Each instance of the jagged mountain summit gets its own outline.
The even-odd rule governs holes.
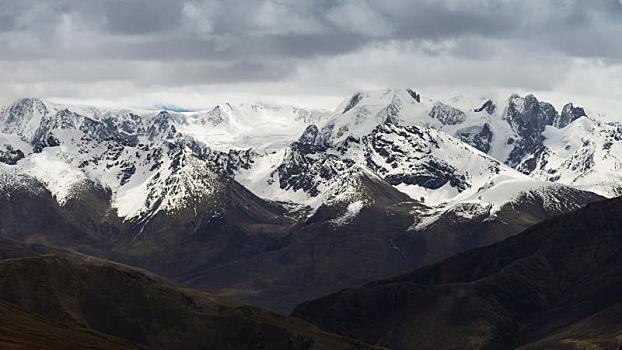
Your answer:
[[[341,143],[350,137],[359,138],[368,134],[379,124],[417,125],[443,131],[525,174],[549,181],[556,181],[593,190],[606,195],[615,195],[619,187],[611,177],[604,176],[606,172],[618,179],[613,173],[620,172],[620,123],[603,122],[596,117],[588,116],[583,108],[568,103],[558,112],[552,104],[538,100],[534,95],[521,96],[513,95],[505,100],[481,98],[472,99],[460,96],[442,100],[431,100],[423,98],[410,89],[359,93],[342,103],[331,117],[319,126],[318,142],[334,145]]]
[[[228,104],[217,106],[206,112],[187,113],[151,112],[139,115],[131,111],[102,111],[95,109],[65,107],[29,97],[18,101],[0,111],[0,160],[11,168],[3,167],[4,171],[27,173],[42,181],[61,203],[85,182],[93,182],[112,191],[112,204],[122,217],[131,218],[162,209],[174,209],[180,200],[207,196],[218,187],[217,181],[209,181],[219,173],[229,173],[240,167],[247,167],[251,151],[263,151],[297,136],[308,123],[322,119],[322,112],[286,106],[252,105],[233,107]]]

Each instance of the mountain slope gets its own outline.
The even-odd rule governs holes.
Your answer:
[[[26,350],[33,349],[63,350],[67,349],[76,350],[87,348],[101,350],[136,350],[140,348],[120,339],[85,330],[69,328],[61,325],[49,322],[39,317],[24,311],[4,302],[0,302],[0,312],[2,316],[0,320],[0,347],[4,349]]]
[[[618,123],[606,123],[585,117],[581,117],[561,130],[548,126],[543,133],[544,138],[543,142],[546,150],[539,160],[538,167],[533,173],[534,177],[583,188],[588,188],[599,193],[610,196],[617,196],[621,195],[620,188],[622,161],[622,125]]]
[[[622,253],[622,222],[618,219],[622,213],[622,199],[615,199],[591,204],[584,208],[535,225],[521,234],[491,246],[469,251],[441,262],[392,279],[372,283],[358,289],[347,290],[298,306],[292,314],[318,324],[321,328],[397,349],[457,348],[507,348],[521,345],[536,348],[547,344],[562,349],[573,349],[577,346],[620,346],[618,335],[622,327],[619,307],[622,284]]]
[[[10,169],[5,169],[0,163],[0,179],[2,179],[0,187],[0,232],[2,236],[29,243],[36,243],[70,247],[93,253],[107,251],[111,249],[115,231],[107,228],[115,225],[106,222],[106,215],[99,216],[97,207],[100,203],[100,199],[84,199],[79,206],[72,199],[64,207],[59,204],[43,183],[29,175],[15,172]],[[93,191],[84,193],[96,197],[99,192],[93,187]],[[103,210],[107,211],[108,207],[106,202]]]
[[[0,300],[10,311],[11,317],[19,318],[28,324],[39,321],[46,324],[38,331],[45,332],[51,327],[50,334],[71,336],[71,342],[78,342],[90,332],[94,338],[103,333],[101,343],[107,340],[112,343],[115,338],[152,349],[202,349],[206,348],[227,349],[267,348],[274,349],[359,349],[370,348],[363,344],[323,332],[302,321],[286,317],[220,297],[178,287],[151,274],[122,265],[74,253],[38,247],[36,251],[30,251],[28,247],[6,241],[1,241],[3,258],[0,262],[0,278],[4,281],[0,288]],[[57,341],[53,338],[41,342],[50,347]],[[26,340],[38,341],[36,334]],[[36,316],[28,317],[24,316],[24,311]]]
[[[490,244],[519,233],[530,226],[565,210],[543,211],[542,199],[536,193],[529,200],[503,205],[491,220],[488,211],[472,206],[454,208],[435,219],[433,223],[417,230],[412,229],[413,218],[417,212],[425,212],[430,209],[421,203],[411,201],[375,202],[383,204],[362,205],[359,200],[339,207],[321,206],[315,214],[293,229],[291,234],[284,239],[282,246],[257,255],[202,269],[198,269],[187,275],[181,275],[181,281],[197,288],[207,290],[284,312],[290,311],[297,303],[326,294],[338,289],[347,288],[406,272],[423,265],[435,262],[468,249]],[[590,194],[579,192],[573,203],[588,203],[599,198]],[[377,188],[390,193],[395,190],[385,183]]]
[[[399,250],[400,239],[406,241],[407,237],[404,233],[412,222],[410,210],[419,204],[411,202],[407,196],[376,178],[363,176],[354,179],[355,187],[366,196],[352,198],[347,202],[336,201],[320,206],[314,214],[294,227],[291,233],[284,239],[281,247],[254,256],[199,270],[182,277],[183,282],[194,287],[208,290],[285,312],[301,301],[341,288],[360,284],[376,276],[388,276],[408,265]]]

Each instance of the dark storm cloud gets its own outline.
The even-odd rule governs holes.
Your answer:
[[[164,1],[160,0],[138,1],[128,0],[130,1],[106,1],[104,4],[104,13],[106,20],[106,28],[112,32],[128,34],[144,34],[162,32],[174,29],[180,25],[181,18],[180,14],[184,3],[180,1]]]
[[[58,46],[59,40],[80,50],[72,53],[74,57],[91,58],[131,58],[144,59],[154,55],[192,59],[203,58],[275,57],[298,57],[343,54],[379,40],[456,40],[467,37],[492,38],[510,42],[519,40],[537,44],[540,49],[554,49],[570,55],[594,57],[620,57],[620,44],[616,43],[622,21],[622,5],[619,0],[570,1],[566,0],[529,0],[525,1],[489,0],[458,1],[454,0],[390,1],[251,1],[229,0],[184,1],[172,0],[105,0],[101,1],[59,0],[46,1],[23,0],[19,1],[1,1],[0,24],[4,42],[12,45],[0,54],[7,57],[41,53],[44,49],[61,56],[66,46]],[[16,41],[25,36],[41,40],[42,47],[34,48],[11,41],[10,32]],[[63,24],[68,32],[63,34]]]
[[[228,64],[213,64],[197,61],[180,61],[168,62],[165,66],[157,62],[133,61],[102,62],[58,61],[37,65],[33,62],[26,61],[22,62],[38,68],[36,69],[20,69],[20,63],[14,62],[5,64],[5,68],[0,73],[0,81],[18,81],[22,83],[35,83],[40,82],[61,84],[71,82],[86,83],[92,81],[102,82],[113,81],[122,81],[132,75],[137,85],[153,84],[174,87],[190,84],[210,83],[214,84],[225,83],[258,82],[269,80],[274,81],[290,75],[294,65],[286,63],[262,63],[242,61]],[[40,75],[40,67],[48,73]]]
[[[312,82],[295,81],[307,72],[306,79],[326,79],[330,82],[315,83],[316,90],[326,91],[325,86],[346,86],[342,81],[329,81],[338,75],[327,73],[337,65],[369,67],[339,79],[357,81],[359,85],[402,84],[400,77],[409,75],[397,72],[389,82],[375,71],[385,69],[376,56],[386,50],[410,65],[427,64],[430,57],[442,57],[456,66],[472,67],[469,72],[484,72],[486,64],[502,62],[516,72],[525,72],[510,78],[499,69],[494,70],[484,79],[468,72],[441,77],[447,85],[462,84],[466,81],[536,88],[546,86],[553,88],[550,75],[529,73],[546,71],[545,65],[555,64],[557,70],[570,67],[569,61],[579,59],[596,60],[599,65],[617,67],[622,60],[622,0],[313,0],[55,0],[0,0],[0,66],[5,83],[0,93],[15,94],[19,85],[19,93],[38,83],[37,89],[52,81],[66,81],[62,91],[70,91],[70,82],[80,83],[83,91],[87,82],[125,81],[139,87],[171,84],[176,86],[291,81],[284,89],[313,89]],[[435,81],[442,70],[417,69],[419,81]]]

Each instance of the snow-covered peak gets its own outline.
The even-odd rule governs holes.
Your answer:
[[[422,97],[411,89],[388,89],[388,90],[365,92],[358,92],[341,103],[330,118],[320,125],[322,136],[327,143],[334,145],[344,142],[349,137],[359,138],[371,132],[376,126],[386,123],[398,124],[402,122],[404,118],[413,115],[419,115],[425,113],[425,106],[420,103]]]
[[[401,101],[399,103],[407,102],[412,103],[420,103],[421,99],[420,95],[411,89],[385,89],[387,90],[369,91],[359,91],[355,93],[350,97],[341,102],[336,109],[334,113],[340,113],[345,114],[359,104],[369,106],[385,106],[393,102]]]
[[[567,103],[563,108],[559,116],[559,118],[554,121],[553,125],[557,128],[564,128],[578,118],[587,116],[584,109],[581,107],[576,107],[571,103]]]
[[[54,114],[58,111],[57,107],[36,98],[24,98],[16,101],[12,104],[3,108],[0,112],[0,132],[10,134],[19,134],[29,139],[33,137],[42,120],[47,117]]]
[[[622,144],[622,125],[618,123],[606,123],[582,116],[561,129],[550,126],[546,127],[543,133],[545,152],[538,162],[536,169],[532,176],[545,180],[566,184],[596,192],[607,197],[618,196],[622,193]]]

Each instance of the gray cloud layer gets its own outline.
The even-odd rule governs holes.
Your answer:
[[[374,0],[285,0],[263,1],[223,0],[19,0],[0,0],[0,78],[4,83],[0,91],[3,100],[38,93],[51,97],[95,100],[134,99],[138,104],[175,103],[201,104],[198,95],[245,97],[258,95],[298,101],[301,94],[329,101],[354,89],[409,85],[422,89],[500,88],[549,91],[578,95],[591,80],[590,94],[613,99],[622,94],[620,68],[622,55],[622,0]],[[164,97],[187,101],[155,101]],[[610,84],[603,84],[601,77],[609,79]],[[188,98],[188,91],[194,91],[192,100]],[[579,85],[577,77],[586,81]]]

